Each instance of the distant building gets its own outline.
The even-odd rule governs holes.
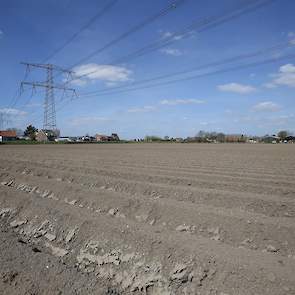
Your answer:
[[[290,136],[292,135],[288,136],[285,138],[285,142],[291,143],[295,143],[295,136]]]
[[[100,142],[107,141],[108,141],[108,136],[107,135],[97,134],[95,136],[96,141]]]
[[[242,134],[233,134],[231,135],[225,135],[225,142],[231,142],[233,143],[237,142],[235,143],[240,142],[246,142],[247,138]]]
[[[99,142],[114,141],[120,141],[120,140],[119,136],[115,133],[112,133],[111,136],[104,135],[98,134],[95,135],[95,140]]]
[[[44,130],[40,130],[36,132],[36,141],[41,142],[47,142],[49,140],[47,135],[45,131]]]
[[[17,139],[17,136],[16,131],[12,131],[12,130],[10,131],[0,131],[0,142],[2,142],[13,141]]]
[[[112,132],[111,139],[113,141],[120,141],[120,139],[118,135],[119,134],[113,133]]]
[[[49,141],[55,141],[56,138],[58,138],[60,133],[59,130],[50,130],[42,129],[36,132],[36,141],[40,142]]]
[[[53,141],[60,136],[60,131],[58,129],[52,130],[42,129],[42,130],[46,135],[49,141]]]
[[[175,138],[174,140],[177,142],[183,142],[185,140],[182,138]]]

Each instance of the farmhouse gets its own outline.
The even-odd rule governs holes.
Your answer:
[[[116,133],[112,133],[111,136],[104,135],[98,134],[95,135],[95,137],[96,141],[100,142],[111,141],[118,141],[120,140],[118,135]]]
[[[16,131],[0,131],[0,142],[2,142],[13,141],[17,139]]]
[[[48,137],[45,131],[41,130],[40,130],[36,132],[36,141],[40,142],[44,142],[48,141]]]
[[[103,141],[108,141],[108,136],[106,135],[96,134],[95,137],[96,141],[100,141],[98,142]]]

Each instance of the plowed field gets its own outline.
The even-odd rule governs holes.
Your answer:
[[[79,145],[4,145],[0,147],[0,294],[205,294],[224,295],[247,294],[295,294],[295,145],[205,144],[83,144]]]

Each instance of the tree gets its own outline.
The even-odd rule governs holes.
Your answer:
[[[31,140],[35,140],[36,138],[36,132],[38,132],[38,129],[36,128],[32,125],[28,125],[24,133],[24,135],[29,137]]]
[[[284,130],[278,132],[278,137],[282,140],[283,140],[288,136],[288,132]]]
[[[160,141],[164,140],[160,137],[152,135],[151,136],[147,135],[146,137],[145,135],[145,141],[150,142],[152,142],[157,141],[155,142]]]

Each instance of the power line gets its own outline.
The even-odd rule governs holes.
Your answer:
[[[46,62],[56,55],[72,42],[77,38],[79,34],[85,30],[101,17],[119,1],[117,0],[110,0],[105,7],[103,7],[101,11],[100,11],[94,16],[76,32],[69,38],[65,41],[63,45],[62,45],[56,49],[46,58],[41,62],[44,63]]]
[[[44,63],[53,57],[61,51],[76,38],[82,32],[90,26],[101,17],[119,1],[117,0],[111,0],[105,7],[94,16],[84,25],[76,32],[61,46],[55,50],[45,59],[44,59],[42,63]],[[20,89],[17,89],[11,101],[9,108],[11,108],[15,106],[19,100],[21,96],[22,92]],[[29,72],[27,66],[25,75],[23,79],[25,81]]]
[[[143,84],[148,82],[152,82],[152,81],[165,79],[201,70],[215,66],[223,65],[228,63],[232,63],[236,61],[239,61],[247,59],[252,58],[281,49],[291,47],[290,42],[284,42],[260,50],[249,53],[239,55],[229,58],[217,61],[212,62],[197,66],[181,71],[177,71],[173,73],[161,75],[154,77],[134,82],[124,85],[108,88],[81,93],[83,95],[94,94],[108,92],[111,90],[123,89],[131,86]]]
[[[249,2],[232,9],[222,14],[205,18],[200,20],[197,19],[183,29],[173,33],[168,37],[166,37],[163,41],[163,37],[150,44],[124,57],[122,57],[110,63],[112,64],[123,62],[146,54],[167,46],[181,39],[189,37],[192,32],[196,32],[200,33],[209,29],[216,27],[221,24],[225,23],[243,15],[247,13],[252,12],[276,0],[264,0],[260,3],[254,0],[253,3]]]
[[[237,66],[213,71],[206,73],[178,79],[176,79],[164,82],[158,83],[153,84],[141,87],[126,89],[122,91],[109,91],[111,92],[95,95],[91,95],[77,96],[76,100],[78,99],[95,97],[107,95],[118,94],[132,92],[138,90],[147,89],[160,86],[172,84],[201,78],[208,76],[225,73],[249,68],[257,66],[269,64],[274,63],[285,60],[293,59],[295,58],[295,54],[290,54],[292,55],[286,55],[281,57],[273,58],[247,64],[241,65],[237,65]],[[55,111],[58,112],[65,108],[68,104],[70,102],[74,100],[69,100],[71,101],[64,101],[66,102]]]
[[[210,23],[207,18],[205,22],[203,19],[204,23],[203,24],[204,28],[203,30],[207,29],[234,18],[246,13],[240,9],[240,11],[237,11],[235,15],[229,15],[225,18],[223,18],[219,16],[219,19],[213,23]],[[116,91],[106,92],[105,95],[109,94],[126,92],[133,91],[139,89],[149,88],[154,87],[161,85],[173,83],[175,83],[185,79],[175,79],[177,80],[167,81],[163,83],[158,83],[138,88],[133,88],[127,89],[124,91]],[[268,0],[266,1],[262,1],[261,3],[260,1],[258,5],[253,5],[246,12],[255,10],[260,7],[274,1],[275,0]],[[210,73],[202,74],[206,76],[207,75],[214,74],[214,72]],[[236,70],[234,69],[224,69],[227,71],[232,70]],[[187,27],[187,33],[189,33],[188,29],[192,29],[189,27]],[[82,96],[78,98],[86,97],[86,95]],[[253,62],[252,64],[248,66],[254,66]],[[202,75],[197,75],[197,77],[201,77]],[[128,85],[129,87],[135,85],[131,84],[133,85]],[[189,79],[193,79],[190,76]],[[152,78],[153,80],[158,78]],[[139,82],[143,84],[143,81]],[[89,94],[88,97],[92,97]],[[174,36],[175,37],[176,36],[176,32]],[[177,32],[178,35],[180,33],[178,32]],[[185,78],[186,80],[189,78]],[[219,71],[215,72],[218,73]],[[265,60],[264,63],[266,62]]]
[[[205,77],[208,76],[225,73],[228,72],[240,70],[257,66],[274,63],[279,61],[292,59],[295,58],[295,54],[291,54],[293,55],[288,55],[278,58],[274,58],[248,64],[235,66],[230,68],[222,69],[206,73],[192,76],[180,79],[177,79],[160,83],[158,83],[141,87],[136,88],[132,88],[121,91],[115,91],[102,94],[98,95],[93,95],[77,96],[76,100],[79,99],[84,98],[88,98],[107,95],[118,94],[129,92],[132,92],[138,90],[151,88],[165,85],[174,84],[174,83],[187,81]],[[70,101],[64,101],[66,102],[55,111],[58,112],[67,107],[68,103],[74,100],[71,99]]]
[[[226,22],[230,21],[247,13],[252,12],[276,0],[263,0],[259,2],[255,1],[248,2],[235,8],[231,9],[225,13],[220,14],[218,15],[195,20],[191,24],[180,30],[172,34],[168,37],[163,40],[163,38],[158,39],[150,44],[147,45],[125,56],[106,64],[113,65],[128,61],[135,58],[149,53],[169,45],[174,42],[180,38],[185,38],[193,31],[201,33],[200,32],[210,29]],[[95,70],[79,76],[72,77],[74,78],[68,82],[86,77],[97,72],[97,70]]]
[[[84,62],[94,56],[108,49],[121,41],[136,32],[153,22],[157,19],[166,15],[171,11],[176,9],[177,8],[187,0],[175,0],[172,2],[166,7],[155,14],[153,15],[148,17],[141,22],[122,34],[118,37],[112,40],[103,46],[93,51],[93,52],[86,56],[81,59],[70,67],[71,68],[72,68]]]
[[[11,100],[10,104],[9,104],[8,108],[12,108],[15,107],[19,100],[22,94],[22,92],[20,88],[17,88],[13,97]],[[24,75],[24,76],[22,80],[24,80],[28,77],[29,73],[29,69],[27,67]]]
[[[125,90],[117,91],[111,91],[96,95],[94,94],[90,95],[78,96],[77,99],[83,97],[90,97],[108,95],[112,94],[123,93],[138,90],[151,88],[166,85],[173,84],[173,83],[186,81],[193,80],[199,78],[228,72],[237,70],[244,69],[256,66],[261,65],[272,63],[287,59],[295,58],[295,54],[290,54],[292,55],[288,55],[281,57],[269,59],[263,61],[250,63],[251,64],[240,65],[233,67],[225,69],[222,69],[211,72],[206,73],[183,78],[176,79],[168,81],[153,84],[141,87],[134,88],[130,88]]]
[[[159,12],[158,13],[147,18],[142,22],[138,24],[118,37],[118,38],[114,39],[108,43],[91,54],[92,55],[98,54],[100,52],[114,45],[122,40],[126,38],[133,33],[141,29],[150,23],[163,16],[169,13],[170,11],[176,9],[184,2],[188,0],[174,0],[174,1],[170,3],[167,7],[163,9]],[[58,73],[52,78],[54,78],[60,74]],[[65,85],[69,83],[69,81],[65,83]],[[71,67],[73,67],[79,63],[76,63],[76,64]],[[85,57],[84,59],[83,57],[83,61],[87,58]],[[81,62],[82,60],[78,61]]]

